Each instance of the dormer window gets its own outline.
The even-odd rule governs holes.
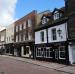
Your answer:
[[[42,20],[42,24],[46,24],[47,22],[47,18],[44,16]]]
[[[59,19],[59,12],[55,12],[53,18],[55,19],[53,20]]]

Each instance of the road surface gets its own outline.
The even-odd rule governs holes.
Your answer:
[[[14,59],[10,58],[2,57],[0,55],[0,74],[69,74],[67,73],[66,73],[58,71],[51,69],[40,66],[28,63]]]

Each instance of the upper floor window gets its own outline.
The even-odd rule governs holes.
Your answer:
[[[27,40],[26,39],[26,34],[24,32],[23,37],[23,41]]]
[[[56,32],[56,28],[53,28],[52,31],[52,40],[56,40],[57,39]]]
[[[16,27],[16,32],[18,32],[18,24]]]
[[[59,19],[59,12],[55,12],[53,18],[55,19],[53,20]]]
[[[10,42],[10,38],[9,36],[9,40]]]
[[[42,42],[44,42],[44,31],[40,32],[40,37]]]
[[[31,40],[32,39],[32,35],[29,33],[28,34],[28,39]]]
[[[8,41],[8,36],[7,38],[7,43]]]
[[[18,42],[18,35],[16,35],[16,42]]]
[[[22,24],[20,24],[20,30],[22,30]]]
[[[42,24],[46,24],[47,22],[47,18],[44,16],[42,20]]]
[[[32,23],[32,22],[29,18],[28,20],[28,27],[31,27]]]
[[[23,28],[26,29],[26,22],[24,22]]]

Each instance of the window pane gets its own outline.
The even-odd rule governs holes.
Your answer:
[[[46,57],[46,48],[44,48],[44,57]]]
[[[60,52],[60,58],[65,58],[65,52]]]
[[[41,41],[44,42],[44,32],[42,31],[41,33],[40,31]]]
[[[50,57],[53,57],[53,53],[51,51],[50,53]]]
[[[28,27],[31,27],[32,22],[29,18],[28,21]]]
[[[26,22],[24,22],[24,27],[22,28],[26,29]]]
[[[54,40],[58,39],[56,37],[56,28],[53,28],[52,31],[52,39]]]
[[[57,59],[59,55],[59,53],[58,49],[55,49],[55,58]]]
[[[46,49],[47,54],[46,52],[48,58],[49,56],[49,49]]]
[[[60,47],[59,52],[60,56],[59,54],[60,58],[65,58],[65,47],[63,46],[64,47]]]
[[[60,47],[60,51],[64,51],[65,48],[64,47]]]
[[[26,47],[24,50],[24,55],[26,55]]]

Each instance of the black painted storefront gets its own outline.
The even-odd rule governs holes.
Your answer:
[[[31,55],[34,56],[34,42],[26,42],[28,43],[24,42],[16,42],[18,43],[14,43],[14,48],[16,49],[17,55],[17,56],[22,57],[21,52],[21,47],[23,46],[25,49],[27,45],[28,46],[29,46],[32,53]],[[29,58],[31,58],[30,56]],[[27,51],[27,50],[26,49],[26,51]],[[25,51],[25,53],[26,53],[26,52]]]
[[[37,44],[35,45],[35,59],[47,61],[59,63],[68,65],[69,64],[69,60],[68,49],[68,43],[66,42],[56,42],[58,43],[53,43],[41,44]],[[43,48],[44,49],[45,48],[48,47],[52,48],[52,58],[47,58],[43,56],[41,57],[37,57],[36,55],[37,53],[36,52],[37,50],[36,49],[39,48]],[[62,46],[64,46],[65,54],[65,59],[60,59],[59,56],[59,49],[58,48]],[[56,48],[58,53],[57,59],[56,60],[55,56]],[[44,51],[43,52],[44,54]]]

